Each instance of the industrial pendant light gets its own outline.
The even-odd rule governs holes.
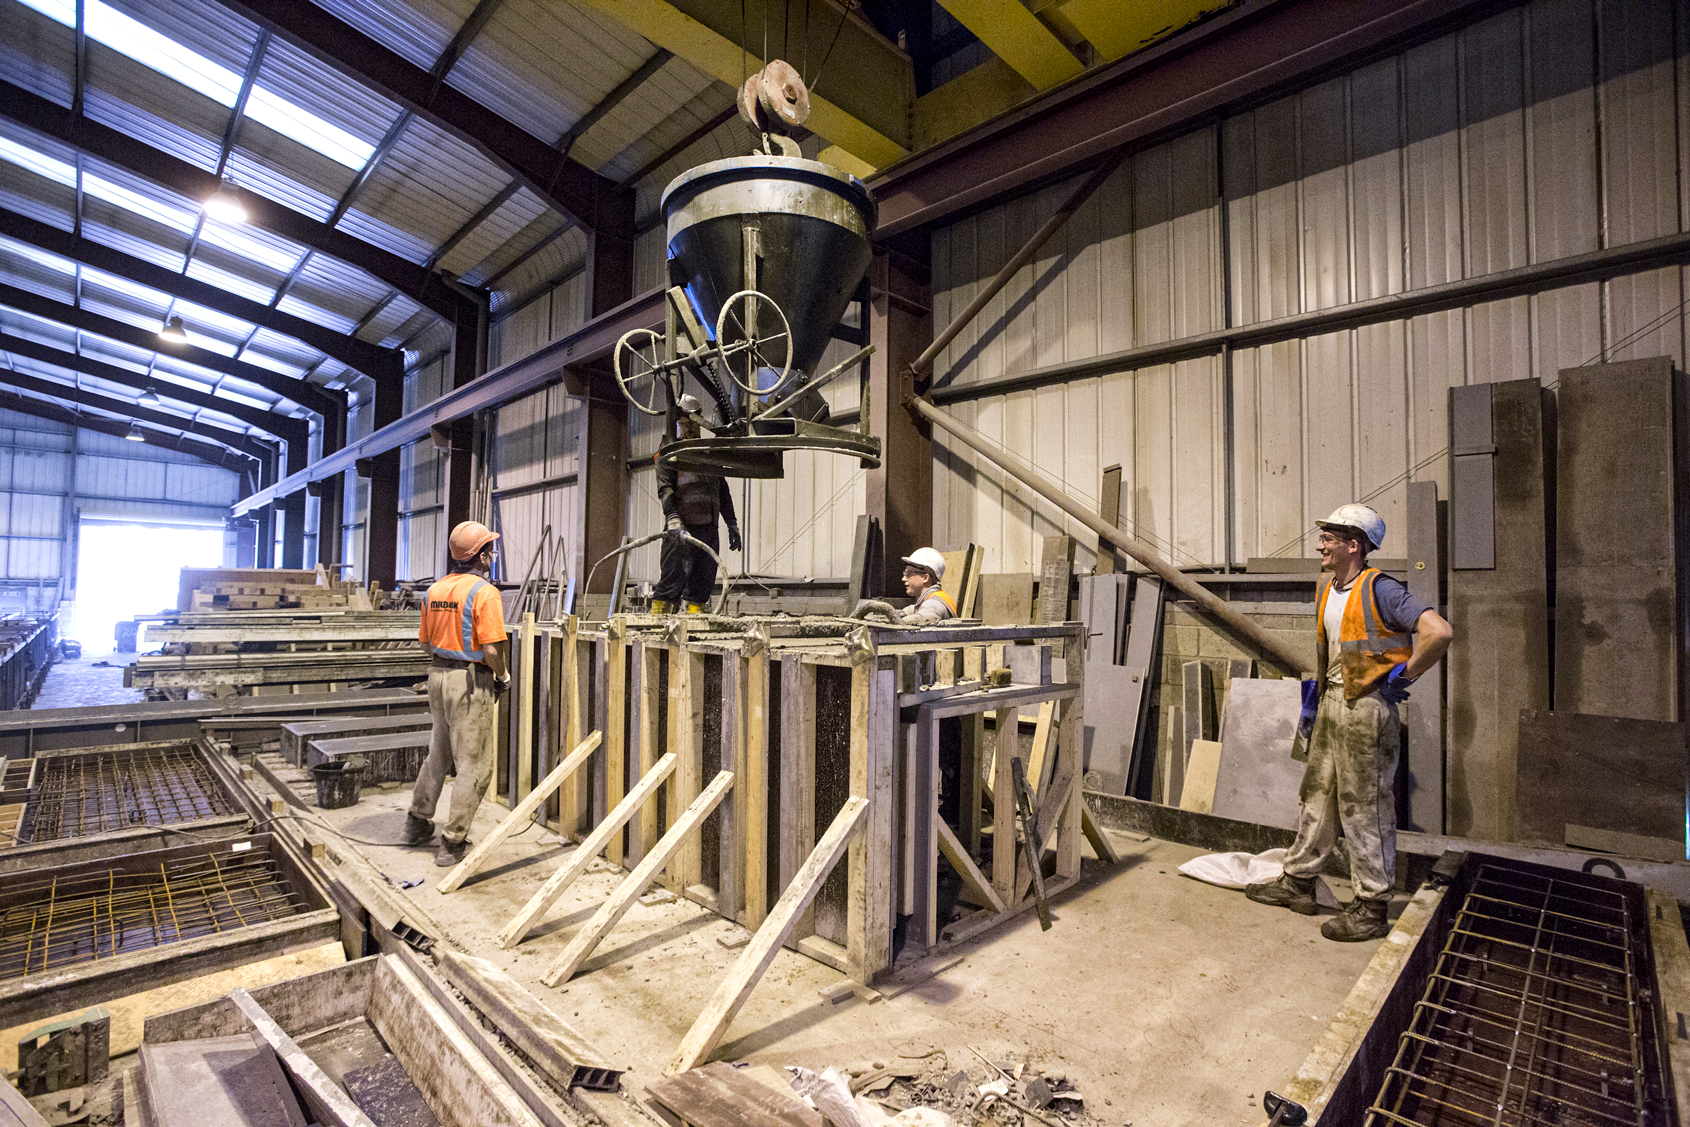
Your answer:
[[[218,191],[204,201],[203,208],[205,214],[212,219],[229,224],[238,224],[247,222],[248,214],[239,190],[232,181],[225,180]]]
[[[138,442],[145,442],[145,436],[136,423],[132,421],[131,425],[128,431],[124,436],[126,440]]]
[[[160,339],[173,344],[188,344],[188,338],[183,318],[179,315],[170,316],[166,325],[158,334]]]
[[[139,397],[139,402],[144,405],[151,406],[159,406],[161,401],[153,385],[149,383],[146,388],[145,392]]]

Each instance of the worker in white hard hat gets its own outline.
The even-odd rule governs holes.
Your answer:
[[[421,643],[434,656],[427,683],[432,732],[430,748],[413,789],[404,835],[406,844],[423,845],[434,837],[433,819],[448,770],[455,769],[448,816],[435,857],[437,866],[456,866],[470,843],[467,837],[471,821],[489,785],[494,767],[497,700],[510,683],[507,634],[500,592],[489,579],[498,535],[479,522],[465,521],[453,528],[447,545],[451,559],[447,576],[429,586],[418,631]]]
[[[1443,657],[1455,636],[1449,623],[1397,580],[1368,565],[1367,556],[1385,540],[1385,522],[1369,506],[1348,503],[1316,525],[1323,572],[1316,599],[1316,678],[1303,684],[1304,717],[1298,730],[1309,740],[1297,834],[1278,880],[1247,887],[1249,899],[1310,915],[1316,914],[1315,881],[1341,830],[1347,840],[1354,900],[1320,928],[1325,938],[1357,942],[1384,936],[1389,930],[1387,911],[1395,879],[1395,776],[1400,743],[1398,706],[1408,697],[1410,686]]]
[[[743,545],[729,486],[724,477],[680,471],[659,461],[657,471],[657,495],[665,516],[667,535],[660,550],[660,579],[653,593],[652,611],[655,615],[679,612],[683,606],[687,613],[699,613],[708,605],[716,576],[716,560],[681,540],[677,534],[682,530],[714,551],[719,551],[718,519],[726,522],[730,550],[739,551]],[[704,421],[698,399],[685,393],[676,401],[681,413],[679,427],[681,440],[699,438]]]
[[[955,601],[941,586],[946,566],[942,554],[932,547],[923,547],[901,559],[905,566],[902,575],[906,594],[912,599],[911,605],[902,613],[903,621],[920,625],[938,622],[955,617],[957,613]]]

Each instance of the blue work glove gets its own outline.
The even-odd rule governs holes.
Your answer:
[[[1302,680],[1300,684],[1302,705],[1298,723],[1298,733],[1306,740],[1311,737],[1321,691],[1321,681],[1317,679]]]
[[[739,528],[737,524],[731,524],[727,526],[728,536],[728,546],[731,551],[738,551],[742,550],[743,543]]]
[[[1413,680],[1405,675],[1406,663],[1399,663],[1389,673],[1379,691],[1381,698],[1393,705],[1401,704],[1408,699]]]

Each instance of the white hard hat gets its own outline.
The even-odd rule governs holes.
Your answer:
[[[936,580],[943,580],[946,567],[942,554],[932,547],[922,547],[909,556],[901,558],[902,562],[925,568],[933,574]]]
[[[1386,525],[1378,513],[1369,506],[1353,503],[1341,506],[1326,519],[1316,522],[1317,526],[1323,529],[1333,528],[1350,529],[1361,532],[1371,544],[1371,550],[1379,550],[1386,535]]]

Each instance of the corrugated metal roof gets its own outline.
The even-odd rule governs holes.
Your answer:
[[[399,106],[367,85],[349,78],[283,39],[272,37],[257,79],[258,86],[318,116],[330,124],[351,134],[374,146],[402,112]]]
[[[332,213],[339,197],[357,176],[355,172],[257,123],[248,121],[243,124],[224,174],[239,186],[320,221],[326,220]]]
[[[464,273],[461,280],[470,285],[478,286],[516,260],[541,241],[557,234],[569,221],[548,208],[474,267]]]
[[[643,225],[658,213],[662,191],[679,174],[699,164],[714,160],[744,155],[751,151],[752,138],[749,126],[736,117],[730,119],[646,176],[636,186],[636,218]],[[731,104],[732,94],[712,86],[646,136],[633,144],[606,167],[604,174],[619,177],[629,175],[682,139]]]
[[[90,38],[87,45],[87,74],[85,104],[87,116],[208,170],[215,168],[230,111],[223,104]]]
[[[398,228],[355,207],[349,210],[338,226],[339,230],[380,247],[414,263],[424,263],[431,254],[435,244],[427,239]]]
[[[422,252],[414,260],[423,261],[508,183],[510,175],[470,146],[424,120],[413,118],[361,191],[354,211],[389,228],[402,229]],[[350,217],[342,226],[350,230],[355,226]],[[398,252],[413,255],[394,246]]]
[[[242,358],[271,367],[269,361],[273,359],[278,366],[275,370],[286,370],[291,374],[297,375],[319,363],[324,358],[322,353],[291,338],[277,333],[269,329],[260,327],[253,336]]]
[[[497,282],[498,288],[494,296],[495,303],[521,299],[549,280],[560,278],[578,268],[584,263],[588,245],[587,237],[579,228],[571,227],[562,235],[549,243]]]
[[[219,248],[202,246],[186,272],[188,277],[210,284],[245,298],[265,304],[269,303],[282,276],[265,270],[255,264],[228,254]],[[215,257],[239,269],[227,269],[210,261]]]
[[[74,31],[19,3],[0,3],[0,77],[61,104],[68,105],[72,98],[72,76],[74,72]]]
[[[40,319],[0,304],[0,331],[32,341],[68,351],[76,347],[77,332],[66,326]]]
[[[448,274],[459,275],[467,273],[525,228],[547,212],[547,205],[526,188],[521,188],[497,210],[461,241],[438,265]]]
[[[506,0],[448,77],[448,83],[549,143],[553,142],[653,53],[653,47],[637,34],[596,11],[565,0]]]
[[[428,71],[475,7],[475,0],[407,0],[400,4],[378,0],[327,0],[318,5],[417,65]]]
[[[0,280],[8,284],[61,301],[71,301],[74,293],[74,267],[63,260],[47,256],[13,240],[0,238]]]
[[[133,227],[145,225],[145,221],[131,213],[97,200],[86,200],[82,233],[91,240],[171,270],[181,271],[188,236],[171,232],[171,246],[162,246],[154,240],[132,232]]]
[[[319,308],[356,322],[388,291],[386,286],[362,271],[338,260],[315,253],[301,271],[289,295],[278,307],[297,315],[308,316],[311,307]]]
[[[654,153],[678,140],[735,100],[733,90],[680,58],[674,56],[640,86],[637,93],[620,101],[578,141],[571,154],[584,164],[618,180],[642,167],[630,158],[624,167],[614,160],[637,141],[651,135],[657,146]],[[699,102],[696,120],[691,120],[683,113]],[[699,103],[705,91],[715,91],[715,97]]]
[[[208,4],[195,0],[116,0],[124,14],[155,29],[188,49],[239,74],[244,73],[258,34],[257,26],[222,4]]]

